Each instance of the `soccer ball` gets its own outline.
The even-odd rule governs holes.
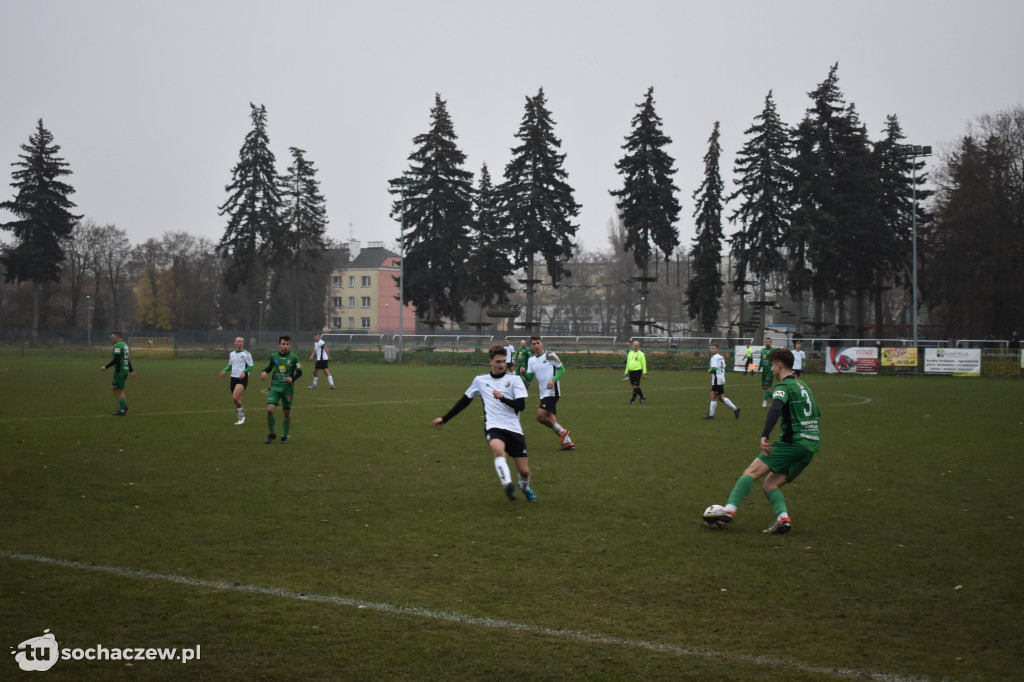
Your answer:
[[[726,512],[722,505],[712,504],[706,508],[703,514],[703,520],[707,527],[713,529],[720,529],[725,527],[729,522],[721,516]]]

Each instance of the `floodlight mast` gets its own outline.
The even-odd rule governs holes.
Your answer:
[[[918,210],[916,192],[916,160],[917,156],[926,157],[932,154],[932,146],[910,145],[901,145],[897,148],[901,156],[912,158],[912,201],[913,205],[912,222],[912,336],[914,347],[917,348],[918,336],[918,304],[917,245],[917,216]]]
[[[404,243],[405,219],[405,198],[403,193],[402,202],[402,208],[400,224],[400,236],[399,245],[400,257],[399,264],[400,268],[399,275],[399,291],[400,295],[399,316],[399,334],[397,354],[397,362],[401,364],[403,355],[404,331],[404,321],[403,317],[404,309],[404,256],[405,252]]]

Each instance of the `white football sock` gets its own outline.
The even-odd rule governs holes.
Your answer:
[[[715,412],[716,412],[717,404],[718,401],[714,400],[710,401],[709,414],[710,416],[714,416]]]
[[[731,400],[727,398],[723,398],[723,403],[735,412],[736,408],[735,404],[731,402]]]
[[[511,483],[511,474],[505,457],[496,457],[494,460],[494,465],[500,481],[503,486]]]
[[[333,387],[334,386],[334,382],[333,375],[332,375],[328,377],[329,385]]]

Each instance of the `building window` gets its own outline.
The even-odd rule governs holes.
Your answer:
[[[342,287],[342,278],[339,274],[339,276],[332,276],[331,283],[332,287]]]
[[[362,276],[361,279],[361,286],[364,287],[368,287],[372,286],[371,281],[371,276]]]
[[[348,327],[349,329],[353,329],[355,328],[354,319],[353,317],[349,317],[348,320]]]
[[[361,325],[360,325],[362,329],[369,329],[371,326],[371,318],[367,317],[360,317]]]
[[[332,299],[333,303],[333,307],[338,308],[338,307],[342,307],[343,303],[343,299],[339,296],[340,297],[333,297]]]
[[[361,307],[363,308],[367,308],[371,307],[371,298],[366,296],[362,297],[361,298]]]
[[[342,322],[340,317],[332,317],[332,328],[339,329],[341,328]]]
[[[355,307],[355,297],[350,296],[349,298],[348,296],[348,307],[353,308]]]
[[[348,285],[350,288],[354,288],[354,276],[349,276],[348,279]]]

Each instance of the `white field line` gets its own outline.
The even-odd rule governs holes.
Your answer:
[[[622,647],[682,656],[691,656],[710,661],[747,663],[762,667],[821,675],[825,677],[878,680],[885,682],[926,682],[926,678],[873,672],[855,669],[812,665],[757,655],[749,655],[623,638],[470,615],[451,611],[443,611],[378,602],[370,602],[353,598],[296,592],[279,588],[215,581],[114,566],[108,566],[1,550],[0,557],[12,560],[25,561],[71,569],[92,571],[128,578],[180,584],[202,588],[371,610],[387,614],[395,614],[501,630],[521,632],[537,636],[572,640],[585,645]]]

